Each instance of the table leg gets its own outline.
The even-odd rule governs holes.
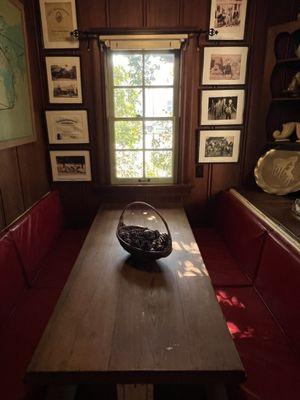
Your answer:
[[[153,385],[149,384],[132,384],[128,385],[118,384],[117,387],[117,396],[118,400],[153,400]]]
[[[225,385],[221,384],[217,384],[213,385],[207,385],[206,388],[206,396],[208,400],[228,400],[227,392],[226,389]]]
[[[75,398],[76,393],[77,389],[77,385],[49,385],[47,388],[46,397],[45,395],[45,400],[74,400]]]

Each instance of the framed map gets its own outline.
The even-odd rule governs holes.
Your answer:
[[[31,142],[35,140],[35,133],[32,109],[32,100],[29,65],[26,44],[26,35],[23,6],[18,0],[0,0],[0,127],[0,149],[11,147]]]

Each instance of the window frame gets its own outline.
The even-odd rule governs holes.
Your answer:
[[[178,183],[178,171],[179,151],[178,147],[179,139],[180,103],[180,49],[164,50],[113,50],[107,49],[106,66],[105,71],[107,111],[108,125],[110,165],[110,184],[115,186],[120,185],[142,186],[153,185],[172,185]],[[130,178],[116,178],[116,157],[115,159],[116,150],[114,146],[115,138],[114,125],[115,121],[142,121],[143,125],[143,149],[137,149],[132,151],[143,151],[143,173],[145,176],[145,155],[147,150],[145,147],[145,121],[173,121],[173,135],[172,158],[172,177],[162,178]],[[145,85],[144,64],[143,60],[143,80],[142,85],[134,86],[113,86],[113,54],[141,54],[144,56],[150,54],[174,54],[174,80],[173,85]],[[126,117],[114,117],[114,88],[138,88],[142,90],[143,100],[143,116],[134,118]],[[173,88],[173,117],[145,117],[145,92],[147,88]],[[157,149],[158,151],[165,149]]]

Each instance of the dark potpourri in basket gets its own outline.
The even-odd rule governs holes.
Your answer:
[[[122,247],[132,256],[144,261],[152,261],[167,257],[172,253],[172,239],[169,227],[166,221],[159,211],[149,204],[141,201],[136,201],[127,205],[123,210],[120,217],[116,232],[117,239]],[[126,225],[123,221],[124,214],[128,209],[134,206],[139,206],[140,210],[138,213],[142,211],[145,207],[151,209],[154,213],[158,215],[164,224],[167,233],[161,233],[157,230],[139,225]],[[145,218],[144,216],[141,218],[144,223]],[[146,216],[149,212],[143,212]]]
[[[170,236],[166,233],[161,233],[157,230],[151,230],[147,228],[143,227],[135,226],[124,226],[119,229],[119,236],[127,243],[132,246],[142,250],[151,251],[163,251],[167,246],[169,242]]]

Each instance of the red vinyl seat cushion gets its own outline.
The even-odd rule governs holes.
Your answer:
[[[0,325],[5,322],[5,321],[13,310],[18,300],[27,286],[23,274],[22,268],[13,242],[7,234],[0,238]]]
[[[226,245],[237,262],[239,266],[247,275],[252,281],[255,277],[259,262],[262,249],[267,231],[261,222],[252,211],[247,208],[244,204],[229,191],[223,192],[217,197],[217,202],[215,223],[217,230],[222,237]]]
[[[61,206],[57,192],[51,192],[32,208],[11,227],[7,235],[0,239],[0,365],[1,387],[0,398],[8,400],[23,400],[42,399],[43,388],[25,384],[22,381],[35,348],[46,326],[56,302],[72,268],[86,236],[87,230],[62,230],[63,219]]]
[[[249,285],[251,284],[250,279],[242,272],[237,263],[229,251],[223,240],[215,230],[210,228],[195,228],[193,232],[202,256],[206,267],[209,273],[211,279],[214,286]]]
[[[278,321],[289,338],[292,345],[296,350],[300,357],[300,253],[283,239],[278,237],[276,233],[270,233],[267,238],[262,255],[257,277],[255,282],[255,286],[262,296],[265,302],[274,316]]]
[[[58,298],[72,268],[86,236],[88,230],[65,230],[59,238],[51,251],[43,261],[37,277],[33,282],[33,287],[27,289],[17,303],[14,311],[3,327],[0,333],[0,375],[3,380],[1,387],[1,396],[7,400],[24,399],[29,400],[42,398],[43,388],[25,384],[22,381],[35,348],[47,324]]]
[[[13,238],[22,262],[23,267],[29,284],[34,280],[41,265],[42,260],[53,246],[62,230],[63,222],[63,216],[60,202],[58,192],[51,192],[36,205],[9,230]]]
[[[46,326],[53,309],[55,305],[59,294],[59,290],[37,289],[31,288],[26,291],[20,300],[15,311],[0,332],[0,354],[1,398],[8,400],[13,400],[26,398],[30,393],[35,392],[31,386],[22,382],[25,375],[26,369],[30,361],[35,348]]]
[[[286,338],[254,289],[250,287],[242,288],[224,288],[216,289],[217,298],[227,321],[228,328],[235,342],[248,376],[246,381],[241,387],[244,397],[249,399],[278,400],[300,398],[300,365],[299,360],[288,344]]]
[[[87,234],[87,230],[65,230],[59,238],[51,251],[42,262],[42,266],[36,278],[33,282],[33,286],[37,288],[55,288],[62,289],[75,262]]]

